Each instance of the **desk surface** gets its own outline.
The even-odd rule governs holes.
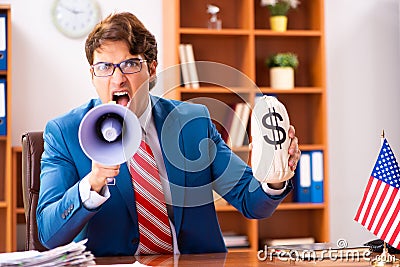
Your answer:
[[[370,262],[362,259],[358,260],[337,259],[336,261],[331,260],[301,261],[280,260],[275,258],[271,261],[270,259],[262,260],[258,259],[257,252],[233,252],[229,253],[200,254],[170,255],[144,256],[109,257],[99,258],[95,260],[98,265],[121,264],[131,264],[137,261],[145,265],[152,266],[216,266],[214,267],[226,266],[287,266],[285,265],[296,266],[371,266]]]

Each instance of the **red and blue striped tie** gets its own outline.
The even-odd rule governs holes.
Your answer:
[[[129,160],[129,169],[131,174],[134,187],[140,235],[140,240],[139,253],[143,255],[156,254],[169,254],[173,252],[171,231],[166,208],[165,200],[162,188],[158,169],[151,148],[143,139],[136,154]]]

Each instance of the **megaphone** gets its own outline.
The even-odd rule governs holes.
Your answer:
[[[78,136],[80,145],[85,154],[93,161],[108,166],[121,164],[128,161],[136,152],[139,148],[142,137],[142,130],[137,116],[129,109],[121,105],[114,103],[102,104],[90,110],[83,118],[79,127]]]

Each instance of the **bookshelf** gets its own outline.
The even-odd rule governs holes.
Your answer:
[[[1,17],[0,30],[1,45],[0,50],[0,75],[1,83],[4,84],[5,94],[3,94],[0,100],[5,102],[0,104],[2,107],[2,114],[5,110],[5,121],[3,115],[0,124],[1,129],[0,142],[0,226],[0,252],[8,252],[12,250],[11,240],[14,227],[12,219],[12,195],[11,190],[12,186],[11,169],[11,98],[12,89],[11,82],[11,72],[12,74],[11,65],[11,10],[10,5],[4,4],[0,4],[0,19]],[[6,127],[5,132],[3,129]]]
[[[222,30],[206,29],[209,16],[206,12],[208,0],[172,0],[163,2],[164,62],[166,68],[179,64],[179,43],[192,44],[196,61],[206,61],[222,63],[238,70],[255,83],[256,87],[242,86],[226,88],[203,82],[199,71],[200,88],[196,89],[180,86],[180,69],[175,67],[175,73],[168,78],[174,79],[175,88],[166,92],[166,97],[187,101],[200,98],[209,107],[212,118],[218,115],[212,100],[208,104],[206,99],[214,99],[230,105],[244,101],[253,106],[255,97],[259,93],[276,95],[281,102],[285,104],[291,120],[291,124],[295,126],[296,134],[300,141],[301,151],[322,150],[324,155],[324,203],[294,203],[292,193],[284,200],[272,217],[261,220],[250,220],[245,218],[230,205],[216,205],[222,232],[236,232],[241,235],[247,235],[250,243],[249,249],[231,249],[232,251],[259,250],[261,240],[276,238],[314,237],[317,242],[329,241],[329,211],[327,151],[327,124],[324,14],[324,0],[302,0],[298,8],[288,13],[288,30],[284,32],[274,32],[269,29],[269,15],[266,7],[261,7],[259,0],[234,0],[230,1],[216,0],[212,3],[220,8],[218,16],[222,21]],[[291,51],[297,54],[300,64],[295,73],[295,88],[291,90],[278,90],[270,88],[269,70],[264,66],[265,58],[273,53]],[[247,146],[231,148],[244,160],[250,164],[251,153]]]

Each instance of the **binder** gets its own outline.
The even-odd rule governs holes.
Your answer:
[[[7,133],[7,108],[6,85],[6,80],[4,79],[0,79],[0,136],[5,136]]]
[[[179,44],[179,54],[181,71],[182,79],[183,84],[185,88],[190,88],[191,86],[191,85],[188,66],[187,61],[187,57],[185,44]]]
[[[199,81],[196,64],[193,49],[193,45],[191,44],[187,44],[185,45],[186,51],[187,62],[189,73],[189,75],[191,83],[191,87],[195,89],[199,88]]]
[[[310,152],[306,151],[301,154],[300,158],[296,172],[296,187],[294,193],[294,198],[295,202],[299,202],[303,203],[307,202],[311,202],[311,156]]]
[[[311,151],[311,165],[312,173],[311,178],[312,176],[311,189],[311,202],[316,203],[323,203],[323,182],[324,178],[323,157],[323,152],[318,150],[314,151]]]
[[[240,119],[242,115],[244,108],[245,104],[243,103],[237,103],[235,106],[234,114],[232,118],[231,126],[228,133],[229,133],[229,137],[231,146],[234,147],[238,146],[239,140],[238,142],[239,135],[238,137],[240,125],[241,123]]]
[[[7,15],[5,14],[0,14],[0,70],[7,70]]]
[[[250,114],[250,106],[245,103],[239,103],[243,105],[242,110],[243,111],[239,114],[240,116],[240,121],[238,130],[237,134],[237,138],[236,143],[232,146],[238,147],[242,146],[244,143],[246,135],[246,131]]]

